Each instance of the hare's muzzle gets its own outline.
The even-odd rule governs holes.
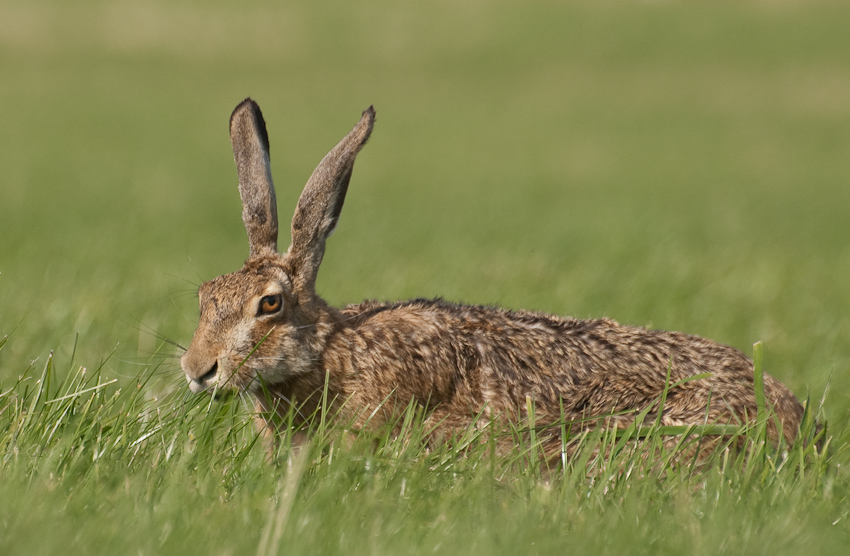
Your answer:
[[[191,352],[187,351],[181,358],[181,366],[186,376],[191,392],[198,393],[204,391],[216,383],[219,367],[217,360],[213,360],[210,364],[192,356]]]

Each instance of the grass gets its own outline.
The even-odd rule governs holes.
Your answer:
[[[567,549],[625,553],[844,553],[848,544],[849,305],[850,108],[850,16],[845,2],[544,2],[314,3],[137,2],[9,0],[0,11],[0,420],[0,554],[108,553],[547,553]],[[371,103],[379,114],[374,136],[359,158],[343,216],[328,248],[317,288],[333,303],[426,296],[591,317],[700,334],[744,349],[761,340],[763,367],[821,410],[830,438],[826,452],[772,451],[754,439],[746,459],[719,460],[704,469],[645,469],[627,450],[606,461],[586,452],[555,478],[541,478],[522,443],[516,457],[493,460],[485,447],[460,457],[447,448],[425,453],[417,443],[385,438],[342,446],[333,426],[315,438],[305,459],[270,468],[240,398],[215,403],[188,395],[168,339],[186,345],[195,327],[197,283],[238,267],[247,253],[225,124],[231,108],[248,94],[259,100],[268,123],[281,218],[286,218],[313,167]],[[648,423],[643,448],[658,451],[657,431]],[[618,443],[616,434],[585,441]]]
[[[826,527],[825,514],[846,518],[846,486],[834,448],[807,443],[778,451],[762,441],[759,429],[742,432],[748,443],[741,453],[722,452],[704,467],[676,463],[677,448],[665,447],[662,435],[672,432],[655,424],[643,430],[599,431],[578,438],[578,456],[547,472],[534,455],[535,445],[520,440],[512,456],[496,456],[487,442],[480,443],[473,437],[424,451],[421,424],[406,414],[408,434],[343,441],[342,432],[318,419],[312,443],[292,454],[285,436],[279,454],[282,465],[269,466],[238,396],[216,403],[174,389],[160,397],[150,385],[156,366],[139,375],[127,388],[115,389],[99,370],[64,373],[49,358],[40,373],[30,372],[0,398],[0,448],[4,497],[24,491],[39,504],[3,505],[0,516],[6,532],[0,544],[6,553],[56,553],[72,538],[76,549],[106,553],[137,551],[143,553],[203,552],[272,554],[294,550],[349,554],[352,544],[370,552],[419,553],[424,547],[452,553],[503,550],[546,553],[556,548],[589,546],[608,551],[638,538],[647,553],[663,548],[710,552],[778,548],[796,550],[811,546]],[[777,536],[770,525],[804,516],[806,524],[788,523]],[[817,540],[819,549],[829,549],[831,536]],[[625,439],[643,437],[633,448]],[[713,536],[715,526],[726,534]]]

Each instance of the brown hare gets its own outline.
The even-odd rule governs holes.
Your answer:
[[[626,326],[609,319],[582,320],[539,313],[449,303],[439,299],[420,299],[390,303],[369,301],[339,309],[329,306],[314,290],[327,239],[337,225],[356,157],[372,132],[376,112],[370,106],[353,129],[319,164],[301,194],[291,224],[291,244],[283,255],[277,250],[278,218],[269,160],[269,140],[259,105],[247,98],[235,108],[230,120],[230,131],[251,254],[241,270],[203,283],[199,289],[200,316],[198,328],[180,363],[193,393],[209,389],[234,389],[252,394],[259,416],[289,415],[297,431],[306,428],[306,418],[320,410],[355,429],[391,424],[412,403],[422,409],[430,439],[448,438],[474,427],[527,423],[531,401],[536,426],[571,421],[573,431],[603,422],[626,426],[640,410],[649,409],[648,419],[658,419],[659,398],[667,385],[680,383],[668,391],[660,419],[662,425],[736,424],[752,423],[757,415],[753,363],[739,350],[691,335]],[[764,376],[764,394],[776,417],[766,424],[769,437],[794,441],[804,412],[797,398],[775,378]],[[559,452],[561,439],[551,434],[543,451]],[[274,437],[274,419],[259,418],[269,437]]]

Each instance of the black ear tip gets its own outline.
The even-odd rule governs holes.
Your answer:
[[[237,105],[234,109],[231,115],[230,121],[232,122],[235,117],[243,111],[247,111],[251,113],[261,113],[259,107],[255,101],[249,97],[247,97]]]
[[[361,131],[360,147],[362,147],[368,140],[371,134],[376,118],[376,113],[374,108],[371,104],[367,109],[363,111],[361,118],[356,127],[360,127]]]
[[[246,97],[243,101],[239,103],[233,111],[230,118],[230,127],[232,128],[235,119],[245,113],[250,116],[253,120],[263,146],[267,153],[269,152],[269,141],[265,121],[259,106],[252,98]]]

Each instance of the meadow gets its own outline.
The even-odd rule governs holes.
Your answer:
[[[0,554],[263,554],[586,553],[845,553],[850,543],[850,286],[850,5],[840,1],[636,2],[592,1],[344,2],[103,1],[7,0],[0,7]],[[378,111],[375,132],[357,162],[341,222],[329,243],[316,288],[332,304],[423,296],[541,311],[689,332],[737,347],[749,354],[762,341],[765,370],[789,386],[829,428],[824,452],[801,445],[779,453],[756,443],[743,459],[720,459],[699,470],[648,466],[626,451],[613,461],[579,457],[552,475],[523,453],[501,461],[483,449],[461,454],[447,446],[427,452],[411,438],[339,443],[339,430],[320,428],[310,448],[291,458],[284,439],[279,465],[267,465],[244,400],[189,395],[177,358],[195,330],[198,283],[239,267],[248,253],[226,123],[233,107],[249,94],[260,103],[268,125],[280,218],[285,223],[311,170],[370,104]]]

